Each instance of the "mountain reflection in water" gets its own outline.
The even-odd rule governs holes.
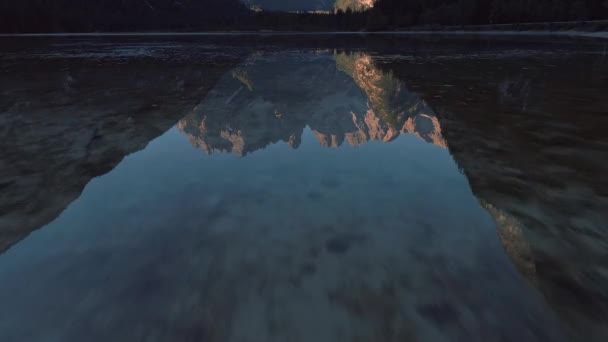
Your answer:
[[[413,134],[426,141],[445,148],[446,144],[442,136],[438,119],[429,106],[414,94],[408,91],[403,83],[377,69],[368,55],[339,53],[332,58],[330,53],[301,55],[302,60],[294,61],[279,55],[253,57],[235,72],[225,75],[193,112],[178,122],[179,129],[187,134],[192,144],[209,154],[215,152],[231,152],[241,156],[281,141],[288,143],[293,149],[299,147],[304,127],[309,126],[323,147],[339,147],[345,140],[352,146],[358,146],[371,140],[390,141],[395,139],[401,134]]]
[[[2,133],[0,175],[0,278],[0,341],[93,340],[226,341],[364,341],[443,340],[604,341],[608,335],[608,237],[605,229],[608,218],[607,150],[608,104],[608,67],[600,46],[590,43],[571,48],[557,43],[542,49],[525,43],[434,42],[413,40],[411,50],[372,44],[368,50],[330,47],[251,49],[245,46],[135,42],[116,49],[94,41],[24,54],[4,53],[0,125]],[[209,157],[183,145],[183,136]]]

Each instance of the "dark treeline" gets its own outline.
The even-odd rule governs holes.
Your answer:
[[[440,25],[461,25],[594,20],[608,19],[608,0],[377,0],[373,9],[360,13],[352,10],[325,13],[254,12],[248,9],[238,0],[183,0],[179,2],[168,0],[103,0],[98,1],[70,0],[0,0],[0,32],[94,32],[117,31],[194,31],[217,30],[245,30],[322,31],[326,30],[347,31],[367,31],[400,29],[415,26]]]
[[[392,30],[418,26],[438,25],[449,26],[474,25],[490,24],[601,20],[608,19],[608,0],[378,0],[373,8],[365,12],[355,12],[350,10],[324,14],[268,12],[262,12],[239,20],[239,27],[248,30],[264,29],[281,30],[323,30],[356,31]]]
[[[14,0],[0,0],[0,32],[10,33],[19,32],[23,33],[40,32],[88,32],[111,31],[136,31],[209,30],[234,26],[238,23],[237,19],[251,12],[238,0],[183,0],[179,1],[167,0]]]
[[[355,12],[348,10],[347,12],[339,11],[335,13],[297,13],[275,12],[261,12],[242,18],[239,22],[239,28],[243,30],[256,30],[261,29],[266,30],[289,31],[359,31],[367,29],[367,20],[369,16],[369,12]]]
[[[370,13],[371,18],[368,22],[373,26],[390,27],[403,27],[421,25],[464,25],[489,24],[540,22],[569,21],[580,21],[608,19],[608,0],[603,0],[378,0],[374,8]]]

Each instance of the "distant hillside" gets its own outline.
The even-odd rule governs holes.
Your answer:
[[[325,10],[340,10],[345,11],[349,9],[356,11],[362,11],[371,8],[377,0],[243,0],[243,2],[249,6],[254,6],[265,10],[276,11],[302,11]]]
[[[353,11],[363,11],[369,9],[373,7],[376,0],[336,0],[335,7],[336,11],[337,10],[347,11],[349,9]]]
[[[582,21],[608,20],[608,0],[392,0],[95,0],[0,0],[0,33],[155,31],[279,30],[290,31],[377,31],[401,29],[411,27],[479,25],[514,23],[541,23],[570,21],[576,23],[570,29],[579,28]],[[317,13],[292,13],[319,10]],[[590,28],[600,30],[601,26]],[[540,29],[549,30],[549,26]]]
[[[177,29],[203,29],[221,25],[229,25],[234,18],[249,12],[247,8],[238,0],[113,0],[93,1],[71,0],[29,0],[7,1],[0,1],[0,32],[59,32],[124,31],[160,30]]]
[[[456,25],[542,22],[600,20],[608,19],[608,0],[602,0],[509,0],[376,0],[372,16],[385,27],[405,27],[419,25]]]

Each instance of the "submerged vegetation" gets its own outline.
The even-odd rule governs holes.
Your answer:
[[[254,87],[254,83],[253,82],[249,77],[246,71],[237,69],[237,70],[232,71],[232,77],[240,81],[244,86],[246,86],[249,91],[253,91]]]

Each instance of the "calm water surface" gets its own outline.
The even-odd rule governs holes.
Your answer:
[[[269,36],[238,37],[1,38],[0,54],[0,341],[605,341],[608,337],[608,158],[608,60],[605,41],[515,39],[333,36]]]

